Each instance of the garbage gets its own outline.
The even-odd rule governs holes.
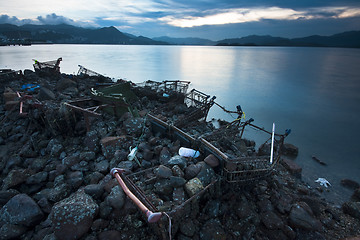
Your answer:
[[[56,60],[41,62],[35,59],[33,59],[34,63],[33,65],[35,72],[40,74],[43,75],[49,75],[60,74],[60,63],[62,60],[62,58],[61,57]]]
[[[138,152],[138,147],[133,148],[130,146],[129,148],[130,152],[127,157],[128,159],[128,160],[132,161],[135,160],[137,164],[141,167],[141,165],[137,157],[136,156],[137,150]]]
[[[189,148],[181,147],[178,152],[179,152],[179,155],[185,157],[189,157],[196,158],[200,156],[200,152]]]
[[[324,178],[319,178],[316,180],[314,181],[320,184],[320,185],[325,187],[328,188],[326,187],[331,186],[330,182]]]

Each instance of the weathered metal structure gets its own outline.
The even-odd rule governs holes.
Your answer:
[[[60,74],[60,63],[62,60],[62,58],[61,57],[56,60],[51,61],[41,62],[37,60],[33,59],[34,63],[33,65],[35,72],[39,73],[52,74]]]

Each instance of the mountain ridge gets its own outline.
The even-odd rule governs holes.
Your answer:
[[[350,31],[327,36],[314,35],[300,38],[294,38],[276,37],[269,35],[253,35],[237,38],[232,38],[214,41],[208,39],[191,37],[175,38],[165,36],[152,38],[153,39],[143,36],[136,36],[128,33],[122,32],[113,26],[98,28],[84,28],[66,24],[52,25],[36,25],[28,24],[20,26],[9,24],[0,24],[0,43],[4,45],[3,43],[10,40],[22,39],[32,43],[90,44],[117,44],[140,45],[204,45],[209,46],[213,45],[220,46],[301,46],[324,47],[337,47],[360,48],[360,31]]]

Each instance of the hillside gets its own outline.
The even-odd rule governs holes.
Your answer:
[[[19,39],[25,39],[30,40],[33,44],[34,42],[55,43],[65,43],[88,44],[149,44],[153,45],[164,44],[168,44],[166,43],[157,41],[141,36],[138,37],[125,34],[120,31],[113,26],[95,29],[90,29],[72,26],[67,24],[53,25],[27,25],[19,26],[8,24],[0,24],[0,34],[4,40]]]
[[[226,39],[218,41],[216,45],[221,46],[299,46],[322,47],[341,47],[356,48],[360,48],[360,31],[351,31],[329,36],[321,36],[317,35],[300,38],[293,38],[293,39],[277,37],[273,37],[268,35],[264,36],[253,35],[245,37],[240,38]]]

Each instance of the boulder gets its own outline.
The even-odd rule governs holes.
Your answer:
[[[288,143],[284,143],[281,148],[282,154],[289,156],[297,156],[298,154],[298,147],[295,146],[295,145]]]
[[[110,194],[106,197],[105,202],[110,206],[115,209],[120,209],[124,206],[125,200],[125,194],[121,187],[119,185],[112,187]]]
[[[28,227],[33,226],[40,222],[43,219],[44,215],[37,203],[31,198],[25,194],[18,194],[9,200],[3,207],[0,211],[0,218],[1,222],[5,222],[11,224],[27,226]]]
[[[27,230],[27,228],[25,226],[6,223],[0,227],[0,238],[1,240],[20,239],[20,236],[26,232]]]
[[[54,230],[54,233],[57,239],[62,240],[80,239],[84,234],[88,232],[92,224],[94,219],[98,212],[99,206],[94,202],[90,196],[80,191],[79,191],[67,198],[59,202],[54,205],[50,214],[50,218],[52,222],[52,226]]]
[[[261,213],[261,220],[267,229],[272,230],[278,229],[282,229],[284,226],[284,224],[281,218],[277,216],[274,212],[270,211],[265,212]]]
[[[197,175],[197,177],[203,184],[205,186],[210,184],[215,176],[215,173],[213,169],[209,165],[202,161],[196,164],[201,166],[201,170],[200,171]]]
[[[301,178],[302,169],[298,164],[293,161],[289,159],[282,159],[281,163],[290,173],[296,177]]]
[[[345,202],[342,206],[343,211],[351,216],[360,220],[360,202]]]
[[[204,189],[203,183],[197,178],[194,178],[190,180],[185,184],[185,187],[184,187],[188,195],[191,197],[198,193],[199,192]]]
[[[219,164],[219,160],[212,154],[208,155],[204,160],[204,162],[206,162],[209,166],[213,168],[218,166]]]
[[[316,231],[320,230],[322,225],[320,221],[315,218],[312,212],[310,207],[304,202],[294,203],[293,205],[290,212],[289,217],[290,226],[295,227],[293,228],[298,228],[310,231]]]
[[[159,158],[160,164],[167,164],[168,162],[171,158],[171,154],[167,147],[163,147],[160,153],[160,157]]]
[[[40,101],[49,100],[55,100],[56,96],[55,95],[52,91],[47,88],[43,87],[41,87],[39,91],[38,98]]]
[[[156,170],[156,176],[159,178],[170,178],[171,175],[172,177],[172,170],[169,168],[163,165],[160,165]]]
[[[173,157],[168,161],[168,163],[171,167],[175,165],[178,165],[181,169],[185,169],[186,165],[187,167],[187,162],[186,158],[185,158],[181,156],[177,155]]]

